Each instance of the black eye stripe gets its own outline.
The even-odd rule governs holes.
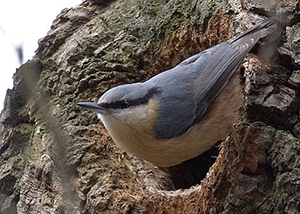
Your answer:
[[[160,92],[155,88],[153,88],[148,91],[148,92],[144,97],[134,100],[127,99],[121,100],[115,102],[107,103],[101,103],[98,105],[104,108],[111,109],[124,109],[129,107],[134,106],[145,104],[156,94]]]

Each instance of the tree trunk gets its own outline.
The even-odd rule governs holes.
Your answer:
[[[21,66],[14,75],[14,88],[7,91],[5,107],[1,114],[0,137],[0,213],[199,213],[300,213],[300,121],[299,117],[300,61],[300,44],[299,3],[295,0],[280,1],[236,0],[167,0],[163,1],[119,0],[87,0],[75,8],[63,10],[55,20],[47,36],[39,40],[39,47],[34,58]],[[216,147],[194,159],[170,168],[159,168],[136,157],[128,155],[117,148],[94,113],[78,109],[77,102],[87,100],[96,101],[103,92],[117,85],[145,80],[156,74],[174,66],[184,59],[200,51],[229,39],[263,19],[265,15],[278,17],[277,29],[264,39],[245,60],[242,68],[245,102],[240,114],[240,120],[233,132]],[[240,149],[236,148],[234,141],[242,144]]]

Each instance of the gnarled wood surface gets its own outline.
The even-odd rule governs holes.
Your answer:
[[[198,213],[300,213],[300,149],[299,90],[300,84],[299,59],[299,3],[295,0],[278,1],[236,0],[189,0],[144,1],[140,0],[86,0],[80,6],[63,10],[57,17],[47,35],[39,41],[39,47],[34,58],[20,67],[14,77],[14,88],[7,92],[5,108],[1,114],[0,137],[0,213]],[[260,56],[250,55],[245,61],[243,71],[245,102],[236,131],[242,149],[237,153],[231,137],[221,142],[216,157],[205,156],[192,163],[185,163],[173,169],[160,169],[140,159],[128,155],[118,149],[94,114],[77,108],[76,102],[84,100],[97,100],[101,93],[116,85],[144,80],[175,65],[192,54],[228,39],[256,23],[268,14],[277,16],[280,21],[277,30],[272,32],[255,51]],[[204,179],[200,182],[200,174],[205,174]]]

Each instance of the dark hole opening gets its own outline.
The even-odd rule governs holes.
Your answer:
[[[200,184],[201,180],[204,179],[209,169],[214,163],[219,153],[218,143],[217,145],[215,145],[215,146],[203,153],[194,158],[193,158],[175,166],[169,167],[167,168],[174,185],[176,189],[187,189],[195,185]]]

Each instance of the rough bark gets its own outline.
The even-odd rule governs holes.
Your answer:
[[[115,1],[91,0],[71,9],[65,9],[57,17],[47,35],[39,41],[39,47],[34,58],[20,67],[14,77],[14,88],[7,91],[5,107],[1,114],[0,137],[0,213],[186,213],[300,213],[300,147],[299,90],[300,84],[299,59],[299,4],[294,0],[279,1],[240,0],[184,0],[154,1],[121,0]],[[243,81],[245,92],[245,101],[241,113],[240,121],[236,126],[236,136],[242,146],[238,151],[230,137],[221,142],[216,157],[210,158],[211,153],[191,163],[185,163],[172,169],[162,169],[118,150],[95,114],[79,109],[75,103],[84,100],[96,100],[107,89],[123,83],[142,81],[175,65],[190,55],[228,39],[256,23],[266,14],[277,16],[281,21],[276,31],[265,39],[266,44],[262,43],[255,51],[258,56],[250,55],[245,61],[243,69]],[[204,178],[200,183],[200,173]]]

